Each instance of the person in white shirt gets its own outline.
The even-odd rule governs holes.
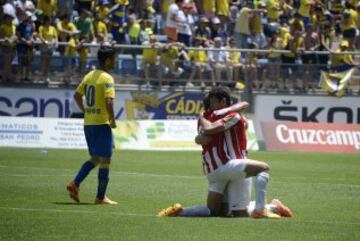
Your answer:
[[[186,3],[184,3],[178,13],[177,36],[179,42],[183,43],[187,46],[191,46],[192,39],[192,35],[194,23],[193,15],[192,17],[191,13],[191,9],[193,8],[192,4]]]
[[[183,0],[175,0],[175,2],[170,5],[168,10],[166,20],[165,27],[164,31],[168,38],[174,41],[178,40],[177,39],[177,28],[179,20],[178,19],[178,15],[183,2]]]
[[[217,49],[222,49],[220,50],[215,50],[209,51],[208,56],[210,64],[215,71],[216,80],[221,83],[221,76],[222,72],[226,72],[228,83],[232,83],[233,76],[233,72],[232,65],[230,65],[229,52],[225,51],[225,49],[222,45],[222,41],[221,37],[216,37],[214,40],[214,48]]]

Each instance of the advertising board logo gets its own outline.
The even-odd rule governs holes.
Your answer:
[[[346,106],[342,106],[328,107],[322,106],[310,107],[305,105],[293,104],[293,100],[282,100],[282,105],[274,107],[273,118],[276,120],[281,121],[304,122],[320,122],[322,120],[328,123],[336,123],[335,119],[339,118],[343,119],[345,123],[350,123],[348,124],[356,123],[360,124],[360,110],[359,106],[355,111],[353,108]],[[319,105],[319,103],[315,103],[315,104]]]
[[[295,122],[262,122],[261,125],[267,148],[269,150],[299,151],[326,152],[360,152],[360,129],[359,125],[343,124],[313,123]]]

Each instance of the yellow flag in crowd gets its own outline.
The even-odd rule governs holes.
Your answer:
[[[340,97],[344,94],[346,87],[350,81],[353,74],[356,68],[352,68],[347,70],[339,72],[333,73],[328,72],[324,71],[321,72],[321,78],[320,82],[323,90],[324,90],[339,97]]]

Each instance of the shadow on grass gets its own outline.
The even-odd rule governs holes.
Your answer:
[[[77,203],[73,202],[52,202],[52,204],[59,205],[76,205],[74,206],[79,205],[95,205],[94,203],[86,202]]]

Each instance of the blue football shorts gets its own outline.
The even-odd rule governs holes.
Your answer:
[[[85,136],[88,147],[89,152],[91,156],[109,157],[109,159],[112,155],[112,150],[114,146],[112,131],[110,126],[106,124],[102,125],[85,125],[84,128]]]

